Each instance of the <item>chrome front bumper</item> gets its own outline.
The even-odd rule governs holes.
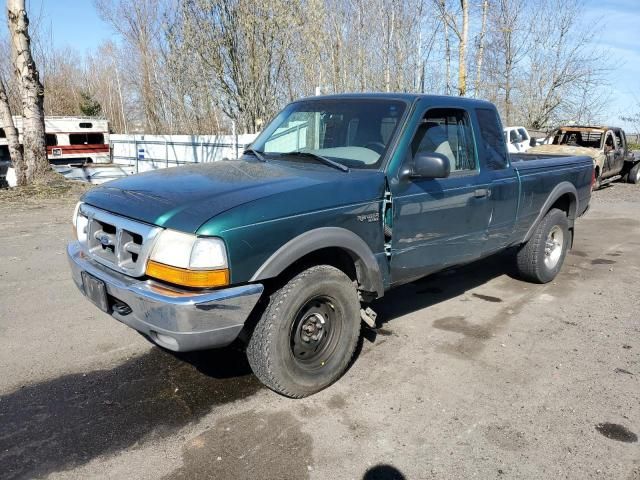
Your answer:
[[[83,252],[78,241],[68,244],[67,251],[73,279],[80,291],[84,294],[82,275],[83,271],[103,281],[106,287],[110,308],[108,313],[121,322],[144,334],[160,346],[175,351],[191,351],[225,346],[235,340],[242,329],[246,320],[260,298],[264,287],[260,284],[252,284],[204,292],[196,292],[169,288],[149,280],[141,280],[124,275],[99,264],[87,257]],[[123,304],[129,308],[123,308]]]

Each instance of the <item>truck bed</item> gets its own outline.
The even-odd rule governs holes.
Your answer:
[[[549,197],[549,193],[561,183],[569,183],[575,186],[578,198],[578,202],[575,217],[582,215],[588,206],[591,193],[591,182],[593,170],[593,159],[586,156],[554,155],[543,154],[511,154],[512,165],[516,170],[520,179],[520,197],[514,238],[519,239],[526,233],[544,208],[544,203]]]
[[[543,160],[548,159],[571,158],[576,158],[575,156],[556,154],[538,153],[540,154],[520,153],[512,153],[510,155],[512,163],[523,162],[521,161]]]

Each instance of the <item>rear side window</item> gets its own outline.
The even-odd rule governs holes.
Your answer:
[[[463,109],[432,109],[427,112],[412,141],[412,153],[414,157],[419,153],[439,153],[445,155],[449,160],[452,172],[475,171],[477,167],[475,147],[469,116]]]
[[[509,141],[512,143],[517,142],[518,140],[518,134],[515,129],[510,131]]]
[[[503,169],[508,166],[508,158],[506,148],[505,141],[498,116],[494,110],[488,109],[477,109],[476,112],[481,133],[481,137],[480,141],[483,145],[487,156],[487,167],[494,170]]]
[[[83,145],[87,144],[91,145],[96,144],[104,144],[104,135],[101,133],[75,133],[73,134],[69,134],[69,139],[70,145]]]

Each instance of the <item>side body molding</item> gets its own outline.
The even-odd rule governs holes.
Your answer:
[[[344,249],[354,261],[358,280],[362,290],[376,293],[378,297],[382,297],[384,293],[384,286],[379,266],[373,253],[367,244],[359,236],[347,229],[335,227],[322,227],[304,233],[294,238],[285,244],[269,257],[253,276],[250,281],[255,282],[277,276],[296,261],[308,254],[321,249],[334,247]]]
[[[542,206],[537,217],[527,232],[523,241],[527,241],[532,236],[535,229],[554,203],[561,197],[566,194],[569,194],[571,201],[569,209],[568,219],[570,228],[572,228],[575,220],[579,205],[578,206],[579,199],[577,190],[573,184],[564,180],[556,186],[550,193],[545,202]]]

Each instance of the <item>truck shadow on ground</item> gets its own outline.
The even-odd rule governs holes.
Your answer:
[[[116,453],[147,439],[166,436],[207,414],[214,406],[251,396],[263,387],[251,373],[244,351],[231,348],[176,356],[155,347],[147,353],[111,369],[68,375],[20,388],[0,398],[0,462],[4,478],[10,479],[40,476],[82,465],[99,456]],[[456,297],[512,270],[510,259],[504,255],[497,255],[469,265],[434,275],[391,291],[374,304],[380,327],[393,319]],[[364,337],[371,341],[378,335],[388,334],[382,327],[376,330],[364,329]],[[501,298],[480,294],[476,297],[491,302],[501,302]]]
[[[56,379],[22,387],[0,398],[0,465],[4,479],[29,478],[71,468],[85,463],[98,456],[117,452],[132,446],[144,438],[163,437],[208,413],[213,406],[250,396],[262,387],[251,373],[244,354],[234,349],[228,349],[184,355],[179,358],[158,348],[152,348],[147,354],[128,361],[112,369],[63,376]]]
[[[387,292],[383,298],[374,302],[372,306],[377,313],[377,329],[363,329],[365,339],[374,342],[379,334],[386,335],[390,332],[384,327],[387,322],[407,314],[424,309],[459,296],[484,284],[495,278],[504,275],[510,275],[513,289],[518,289],[526,283],[517,279],[514,272],[512,254],[506,252],[491,256],[473,263],[438,273],[397,288]],[[491,303],[500,303],[504,300],[497,296],[474,293],[472,297]]]

